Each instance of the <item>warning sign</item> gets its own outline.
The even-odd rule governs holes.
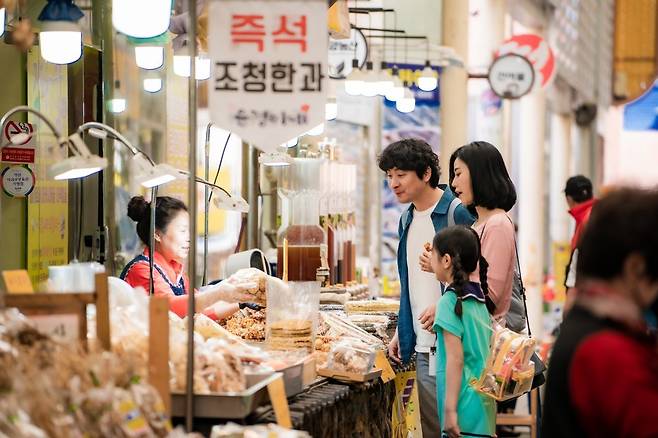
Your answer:
[[[19,163],[35,163],[35,132],[34,127],[31,123],[9,120],[2,128],[2,158],[2,162]]]

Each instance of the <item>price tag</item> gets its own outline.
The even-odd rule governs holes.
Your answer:
[[[50,335],[59,340],[69,342],[79,341],[79,320],[77,314],[59,314],[57,315],[33,315],[29,316],[29,319],[34,322],[37,329],[45,334]]]
[[[3,271],[2,274],[6,289],[8,293],[13,294],[33,293],[34,292],[32,284],[28,274],[27,270],[9,270],[7,271]]]
[[[384,383],[386,383],[394,379],[396,375],[387,358],[383,350],[378,350],[376,354],[375,363],[376,368],[382,369],[382,373],[381,378]]]
[[[268,384],[268,391],[271,403],[279,426],[287,428],[292,428],[292,423],[290,415],[288,402],[286,397],[284,384],[282,376]]]

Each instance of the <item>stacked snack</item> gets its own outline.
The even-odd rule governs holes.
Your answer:
[[[246,292],[254,296],[253,302],[259,304],[265,304],[267,300],[266,295],[267,281],[281,281],[273,277],[268,276],[265,272],[255,268],[246,268],[238,271],[225,280],[228,283],[236,285],[253,284],[253,287],[249,288]]]
[[[253,341],[264,341],[266,332],[266,310],[258,310],[258,311],[246,308],[239,311],[227,319],[221,322],[224,327],[231,333],[243,339]]]
[[[270,325],[268,343],[270,348],[277,350],[291,350],[304,349],[311,350],[313,346],[312,327],[312,321],[308,320],[303,320],[291,319],[289,320],[283,320],[275,322]]]
[[[378,299],[376,300],[369,300],[353,301],[346,303],[345,310],[348,314],[359,313],[376,313],[387,312],[398,313],[400,304],[399,301],[388,299]]]

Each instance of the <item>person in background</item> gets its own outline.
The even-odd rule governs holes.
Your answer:
[[[180,200],[166,196],[156,198],[155,219],[154,292],[155,296],[168,296],[170,301],[170,310],[181,317],[187,316],[189,280],[184,270],[184,263],[189,254],[189,216],[186,205]],[[136,228],[138,236],[145,246],[143,252],[126,265],[119,277],[134,287],[141,287],[149,293],[149,255],[150,204],[140,195],[131,199],[128,205],[128,216],[137,223]],[[236,312],[250,300],[251,296],[242,292],[251,285],[233,285],[223,282],[195,295],[195,311],[203,313],[215,320],[225,319]]]
[[[577,175],[568,179],[564,190],[566,201],[569,207],[569,214],[575,219],[576,223],[575,230],[571,240],[571,251],[570,260],[566,268],[565,282],[566,294],[566,299],[564,307],[565,315],[573,305],[576,294],[575,286],[576,280],[576,268],[578,256],[578,243],[591,214],[592,209],[595,203],[593,195],[593,189],[591,181],[586,177],[581,175]]]
[[[437,411],[435,378],[429,374],[429,351],[434,346],[436,335],[431,331],[435,316],[436,304],[442,292],[442,286],[431,271],[431,261],[424,245],[431,242],[435,234],[450,223],[471,225],[474,219],[446,186],[439,184],[440,170],[438,157],[427,143],[418,139],[405,139],[388,145],[378,159],[379,168],[385,172],[389,186],[401,204],[411,204],[400,220],[399,227],[398,265],[401,293],[398,328],[389,346],[389,355],[394,361],[408,363],[416,352],[416,367],[422,429],[424,438],[439,437],[440,425]],[[421,268],[421,263],[425,265],[426,269]]]
[[[658,190],[621,189],[600,199],[580,240],[577,267],[577,296],[573,307],[564,320],[552,353],[546,385],[545,405],[541,436],[545,438],[560,437],[658,437],[658,344],[655,333],[651,334],[645,321],[648,309],[655,309],[658,298]]]
[[[450,438],[455,438],[463,435],[493,436],[495,432],[496,404],[493,399],[476,391],[470,384],[471,380],[479,378],[486,364],[492,331],[490,314],[494,310],[490,301],[487,307],[487,261],[481,256],[479,237],[473,229],[461,226],[454,226],[441,230],[433,240],[432,266],[437,279],[449,285],[439,301],[433,328],[437,335],[437,367],[436,377],[438,410],[443,432]],[[479,265],[479,282],[469,281],[470,276],[475,273]]]

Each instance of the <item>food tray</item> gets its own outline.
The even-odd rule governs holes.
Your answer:
[[[382,369],[376,369],[366,374],[358,374],[345,372],[326,368],[321,368],[323,369],[318,370],[318,375],[342,381],[362,383],[370,381],[375,380],[380,377],[382,373]]]
[[[269,398],[267,386],[281,376],[283,373],[274,373],[251,386],[243,392],[236,393],[199,394],[194,396],[194,416],[200,418],[231,419],[241,419],[245,418],[255,411],[260,406],[269,402]],[[185,416],[185,411],[186,395],[183,393],[172,393],[171,413],[173,417],[180,417]]]
[[[304,366],[304,361],[300,361],[300,362],[279,371],[283,375],[286,397],[291,397],[302,392],[304,388],[304,372],[303,374]],[[269,378],[272,374],[246,374],[247,385],[251,387],[264,379]]]

